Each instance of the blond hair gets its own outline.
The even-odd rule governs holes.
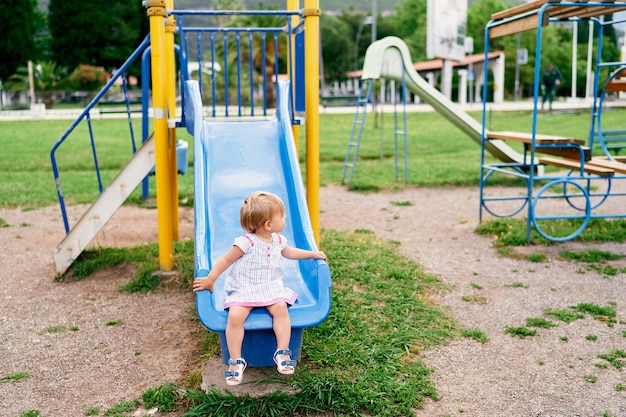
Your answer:
[[[276,195],[269,192],[261,191],[256,191],[246,197],[240,209],[240,223],[243,229],[249,233],[255,233],[265,222],[270,220],[276,214],[284,215],[286,210],[283,201]]]

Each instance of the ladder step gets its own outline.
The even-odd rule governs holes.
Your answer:
[[[403,135],[405,134],[404,130],[398,130],[394,132],[396,133],[395,134],[399,135]]]

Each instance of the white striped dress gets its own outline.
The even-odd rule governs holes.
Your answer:
[[[226,309],[232,306],[243,306],[262,307],[272,305],[281,301],[293,304],[297,298],[297,294],[283,285],[284,272],[282,266],[282,251],[287,245],[287,239],[281,235],[273,233],[271,243],[264,242],[255,235],[249,233],[236,238],[233,244],[241,249],[244,254],[232,266],[227,276],[224,287],[226,294],[224,301],[224,308]]]

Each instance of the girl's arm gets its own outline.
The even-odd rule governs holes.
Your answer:
[[[208,275],[203,278],[196,278],[193,283],[193,292],[207,289],[213,292],[214,283],[220,275],[238,259],[245,253],[237,246],[233,245],[230,250],[217,261]]]
[[[326,255],[321,251],[313,251],[305,250],[288,246],[287,246],[282,250],[281,254],[286,258],[294,260],[309,259],[309,258],[322,259],[327,260]]]

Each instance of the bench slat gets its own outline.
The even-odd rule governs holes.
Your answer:
[[[534,10],[540,8],[544,4],[549,2],[551,0],[538,0],[523,4],[501,11],[492,14],[492,20],[500,20],[508,18]]]
[[[621,80],[613,80],[608,83],[605,88],[606,93],[607,92],[619,92],[626,91],[626,80],[619,79]]]
[[[571,159],[559,159],[543,157],[538,159],[541,164],[549,165],[576,170],[580,170],[580,161]],[[600,176],[608,177],[614,175],[615,171],[611,169],[585,163],[583,167],[584,172]]]
[[[603,158],[591,158],[593,159],[587,163],[591,165],[604,168],[611,169],[621,174],[626,174],[626,163],[615,161],[611,161],[607,159]]]
[[[546,148],[540,147],[535,149],[535,151],[540,153],[561,156],[567,158],[576,160],[580,158],[581,154],[580,149],[571,147],[556,147]],[[588,147],[582,147],[585,162],[591,160],[591,149]]]
[[[500,131],[498,132],[487,132],[486,137],[490,139],[498,139],[515,141],[530,144],[532,141],[532,133],[520,132]],[[569,144],[584,145],[585,141],[577,138],[549,135],[535,134],[535,144]]]

